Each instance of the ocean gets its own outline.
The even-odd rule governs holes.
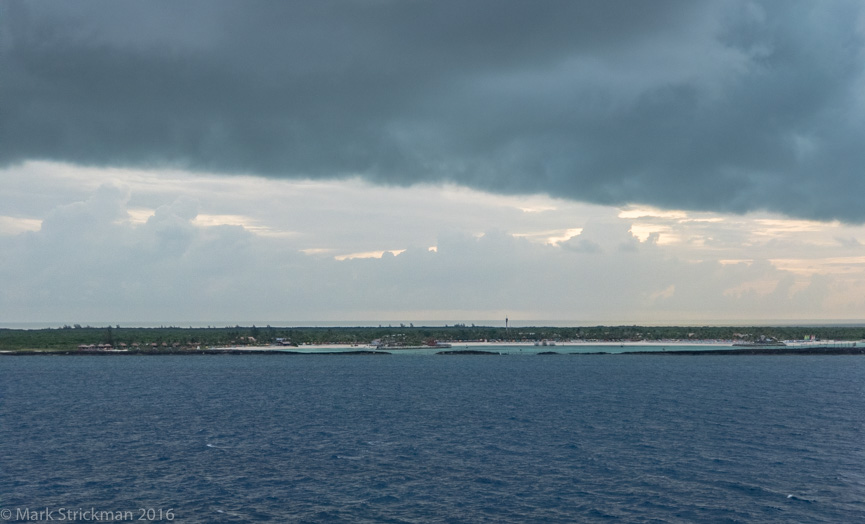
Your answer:
[[[30,356],[0,358],[0,518],[15,520],[233,522],[856,522],[865,520],[865,358],[854,356],[511,355],[498,356],[380,355]]]

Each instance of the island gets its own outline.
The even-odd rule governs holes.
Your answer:
[[[324,354],[386,355],[397,349],[399,353],[444,354],[567,354],[576,346],[586,348],[578,354],[727,355],[794,355],[865,354],[865,325],[823,326],[645,326],[505,327],[458,324],[442,326],[418,326],[402,324],[385,326],[307,327],[264,326],[198,327],[68,326],[40,329],[0,329],[0,355],[170,355],[263,355]]]

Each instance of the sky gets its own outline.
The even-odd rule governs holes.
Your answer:
[[[865,311],[865,5],[857,1],[471,1],[242,2],[212,1],[44,2],[8,0],[0,4],[0,248],[0,323],[163,323],[469,322],[667,324],[862,321]]]

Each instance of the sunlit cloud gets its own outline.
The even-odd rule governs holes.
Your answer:
[[[252,233],[263,236],[282,237],[290,237],[298,234],[295,232],[278,230],[266,225],[262,225],[260,221],[251,217],[245,215],[223,214],[199,214],[191,221],[195,226],[202,227],[211,227],[227,225],[232,226],[239,226]]]
[[[529,206],[519,207],[520,210],[525,213],[539,213],[549,211],[555,211],[557,208],[551,205],[538,205],[533,207]]]
[[[128,215],[131,222],[137,224],[143,224],[147,222],[147,220],[155,214],[155,209],[128,207],[126,211]]]
[[[754,220],[755,227],[753,230],[753,235],[764,236],[778,236],[798,233],[823,231],[827,229],[836,227],[841,224],[836,221],[828,223],[804,220],[784,219],[770,219],[761,218]]]
[[[306,248],[298,250],[307,255],[324,255],[332,253],[335,249],[325,248]]]
[[[583,228],[568,228],[563,233],[556,235],[549,236],[546,240],[548,244],[552,245],[556,245],[560,243],[568,240],[580,234],[583,230]]]
[[[354,253],[334,256],[334,259],[340,261],[356,259],[375,258],[382,258],[386,252],[387,253],[397,256],[407,250],[404,249],[399,249],[395,250],[385,250]]]
[[[552,245],[557,245],[574,237],[579,235],[583,230],[583,228],[566,228],[568,229],[560,230],[538,231],[527,233],[513,233],[513,236],[517,238],[524,238],[531,241]]]
[[[630,228],[630,232],[642,242],[646,242],[652,235],[657,235],[657,243],[662,245],[675,243],[679,236],[670,234],[672,227],[665,225],[641,223],[633,223]]]
[[[721,217],[708,217],[704,218],[683,218],[678,221],[684,223],[690,222],[699,223],[721,223],[725,221],[725,219]]]
[[[801,259],[770,259],[771,263],[780,269],[802,275],[825,274],[852,274],[865,276],[865,256],[857,256],[855,257],[836,257]]]
[[[0,216],[0,235],[14,235],[29,231],[37,231],[41,228],[42,220],[37,219],[21,218],[5,216]]]

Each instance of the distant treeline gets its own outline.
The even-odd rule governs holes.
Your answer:
[[[417,327],[410,325],[367,327],[301,327],[295,328],[266,326],[193,328],[171,327],[145,328],[110,326],[105,327],[77,326],[38,330],[0,329],[0,350],[41,349],[69,350],[82,345],[110,345],[114,347],[180,347],[240,345],[267,345],[281,341],[291,345],[338,343],[364,345],[376,339],[399,339],[411,344],[432,340],[445,341],[519,341],[530,342],[544,340],[562,341],[571,340],[597,341],[716,340],[754,341],[763,339],[802,340],[811,336],[821,340],[860,340],[865,338],[865,327],[806,327],[784,326],[777,327],[659,326],[525,327],[513,328],[459,325],[440,327]]]

